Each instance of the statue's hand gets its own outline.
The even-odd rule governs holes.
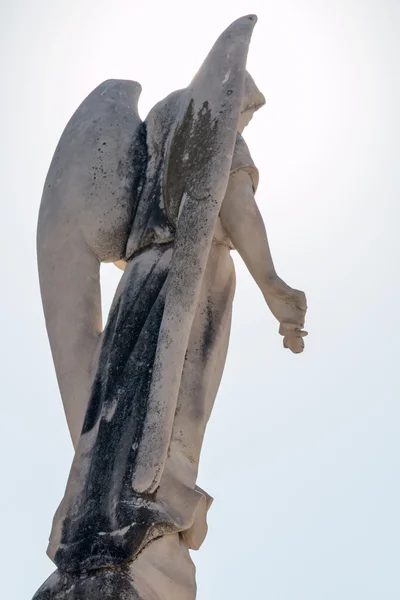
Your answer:
[[[288,348],[294,353],[299,353],[303,352],[304,348],[304,342],[303,338],[308,335],[308,332],[298,328],[292,324],[282,323],[280,326],[279,333],[284,336],[283,343],[284,348]]]
[[[264,295],[269,308],[274,316],[280,323],[279,333],[284,336],[283,345],[294,353],[301,353],[304,348],[304,338],[308,333],[302,330],[304,326],[306,312],[307,308],[306,297],[304,292],[291,288],[279,277],[275,277],[268,286]]]

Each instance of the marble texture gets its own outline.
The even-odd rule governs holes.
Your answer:
[[[286,285],[275,271],[265,228],[254,198],[260,176],[241,133],[265,100],[246,68],[247,53],[256,18],[253,14],[234,22],[222,33],[188,88],[174,92],[156,105],[142,123],[137,111],[140,84],[123,81],[105,81],[82,103],[63,133],[46,180],[38,227],[38,258],[42,298],[53,358],[75,453],[65,493],[54,519],[47,553],[59,569],[39,589],[34,600],[132,599],[149,600],[190,600],[195,597],[194,568],[187,549],[199,549],[207,533],[206,515],[213,498],[196,484],[202,442],[223,372],[228,346],[236,278],[230,251],[238,250],[279,324],[285,347],[297,353],[304,349],[305,294]],[[101,325],[99,267],[101,261],[112,261],[124,269],[104,331]]]
[[[178,534],[164,536],[156,540],[145,549],[136,560],[118,568],[110,568],[82,573],[63,573],[57,570],[48,578],[35,595],[34,600],[196,600],[195,568],[186,545]]]
[[[37,235],[37,250],[41,293],[46,322],[55,368],[69,428],[74,445],[78,442],[93,378],[95,357],[99,345],[102,329],[100,290],[100,262],[111,262],[123,259],[133,218],[134,196],[142,170],[145,166],[141,141],[137,133],[141,121],[136,109],[141,87],[137,82],[110,80],[100,85],[86,98],[68,123],[57,147],[45,182],[39,216]]]

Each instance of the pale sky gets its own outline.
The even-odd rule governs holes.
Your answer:
[[[398,276],[399,245],[400,99],[400,2],[393,0],[255,0],[247,4],[234,0],[148,2],[89,0],[0,0],[2,175],[0,182],[2,210],[1,317],[2,415],[0,437],[3,484],[0,496],[2,596],[8,600],[28,600],[54,568],[45,552],[52,516],[62,496],[73,455],[45,332],[36,269],[35,228],[43,181],[62,129],[82,99],[100,82],[111,77],[137,80],[144,86],[140,107],[142,118],[159,99],[190,81],[219,33],[233,20],[252,11],[259,16],[247,66],[268,101],[244,134],[261,176],[257,199],[264,216],[278,273],[289,285],[305,290],[309,307],[305,353],[296,357],[283,349],[278,327],[238,256],[236,260],[238,281],[231,341],[225,373],[205,440],[198,484],[216,498],[209,514],[209,535],[201,550],[192,554],[197,566],[198,600],[264,598],[268,600],[398,600],[400,596],[400,495],[399,318],[400,286]],[[120,272],[108,265],[104,270],[104,307],[108,307]]]

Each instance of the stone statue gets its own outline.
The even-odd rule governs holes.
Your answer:
[[[67,125],[55,153],[45,184],[38,225],[38,258],[41,289],[48,334],[75,455],[63,499],[54,517],[48,553],[58,568],[36,593],[35,600],[194,600],[196,593],[194,569],[188,549],[199,549],[207,533],[206,514],[212,499],[196,483],[201,445],[223,371],[228,344],[236,278],[230,250],[238,250],[279,324],[285,347],[302,352],[306,306],[305,294],[286,285],[275,272],[262,219],[254,199],[259,174],[241,133],[254,114],[266,101],[246,69],[247,52],[256,17],[252,15],[238,19],[220,36],[190,85],[159,102],[142,123],[136,109],[141,85],[130,81],[108,80],[86,98]],[[103,333],[101,316],[99,270],[101,262],[113,262],[124,270]]]

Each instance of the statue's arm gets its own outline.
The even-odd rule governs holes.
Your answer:
[[[255,201],[251,177],[245,169],[232,173],[230,177],[226,195],[221,208],[220,215],[222,223],[232,242],[244,261],[248,269],[264,296],[268,295],[271,284],[277,276],[270,249],[265,225],[257,205]]]
[[[243,169],[231,174],[226,195],[221,208],[220,215],[222,223],[234,246],[238,251],[253,278],[260,289],[272,313],[281,324],[280,332],[284,336],[284,345],[296,353],[301,352],[304,347],[302,338],[307,334],[302,331],[304,324],[306,309],[306,298],[303,292],[291,288],[277,275],[269,246],[265,225],[255,200],[252,180],[247,170]]]

